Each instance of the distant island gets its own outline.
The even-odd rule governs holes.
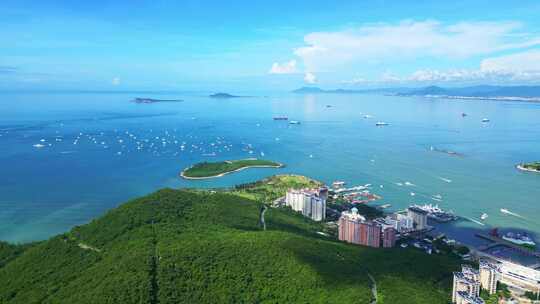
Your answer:
[[[531,172],[535,172],[540,173],[540,160],[539,162],[523,163],[519,164],[516,166],[519,170]]]
[[[178,99],[161,99],[145,98],[141,98],[137,97],[132,100],[132,102],[140,104],[146,104],[164,102],[181,102],[184,100]]]
[[[252,158],[249,159],[235,160],[219,162],[201,162],[183,170],[180,175],[183,179],[205,179],[218,177],[249,168],[280,168],[285,166],[283,164],[271,161]]]
[[[248,96],[243,96],[233,95],[228,93],[218,92],[220,93],[215,93],[208,96],[211,98],[222,99],[239,98],[243,97],[247,97]]]
[[[472,100],[487,100],[510,101],[519,101],[540,102],[540,86],[500,86],[483,85],[479,86],[475,86],[452,88],[444,88],[437,86],[432,86],[416,89],[411,89],[395,94],[398,96],[417,96],[437,98],[459,99]]]
[[[435,86],[430,86],[419,88],[384,88],[362,89],[322,89],[318,87],[302,87],[291,92],[298,94],[382,94],[400,96],[416,96],[432,98],[462,99],[467,100],[486,100],[509,101],[517,101],[540,102],[540,86],[502,86],[480,85],[476,86],[446,88]]]
[[[318,87],[302,87],[292,91],[292,93],[299,94],[364,94],[387,93],[397,93],[404,90],[404,88],[387,88],[365,89],[352,90],[350,89],[334,89],[328,90],[322,89]]]

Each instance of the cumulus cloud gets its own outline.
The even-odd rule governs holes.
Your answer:
[[[270,74],[290,74],[297,73],[297,64],[296,60],[291,60],[289,61],[281,64],[277,62],[273,63],[273,64],[269,71]]]
[[[481,65],[481,71],[507,71],[530,72],[540,72],[540,50],[532,50],[530,51],[516,53],[508,55],[489,58],[482,60]]]
[[[522,25],[517,22],[462,22],[448,25],[435,21],[412,21],[408,20],[395,24],[372,24],[340,31],[328,32],[316,32],[308,34],[304,38],[305,45],[295,49],[294,54],[301,58],[307,69],[311,71],[330,70],[338,66],[356,62],[361,63],[366,62],[377,63],[383,61],[399,61],[430,57],[435,58],[441,57],[462,59],[478,55],[488,54],[499,51],[517,49],[536,45],[540,45],[540,37],[531,37],[521,31]]]
[[[114,77],[111,82],[111,83],[113,86],[117,86],[121,84],[121,79],[118,77]]]
[[[309,84],[313,84],[317,82],[317,80],[316,75],[310,72],[306,72],[304,76],[304,81]]]

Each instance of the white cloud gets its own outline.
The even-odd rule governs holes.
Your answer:
[[[114,77],[111,82],[111,83],[113,86],[117,86],[121,84],[121,79],[118,77]]]
[[[481,71],[497,71],[532,72],[540,72],[540,50],[532,50],[530,51],[522,52],[509,55],[502,56],[484,59],[481,63]]]
[[[281,64],[276,62],[274,63],[269,71],[270,74],[290,74],[297,73],[297,71],[296,60],[292,60]]]
[[[316,32],[308,34],[304,38],[305,45],[294,50],[294,54],[302,59],[305,66],[309,71],[331,70],[339,66],[354,63],[373,63],[410,60],[417,58],[464,58],[506,50],[512,50],[540,44],[540,37],[530,37],[520,31],[522,24],[515,22],[464,22],[448,25],[435,21],[403,21],[397,24],[379,24],[365,25],[358,28],[332,32]]]
[[[316,75],[310,72],[306,72],[304,76],[304,81],[309,84],[313,84],[317,82]]]

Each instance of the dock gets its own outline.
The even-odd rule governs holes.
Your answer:
[[[540,257],[540,252],[533,249],[530,249],[526,247],[515,244],[498,237],[487,234],[481,233],[476,233],[475,236],[487,240],[491,241],[492,243],[487,245],[481,246],[477,250],[484,251],[500,245],[506,246],[514,249],[518,251],[523,254],[531,256]]]

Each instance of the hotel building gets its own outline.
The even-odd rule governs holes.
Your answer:
[[[480,290],[480,272],[466,265],[462,265],[462,272],[453,272],[453,282],[452,303],[456,303],[460,304],[467,303],[483,303],[483,299],[479,298]]]
[[[395,246],[396,240],[396,229],[392,228],[393,227],[388,227],[383,230],[383,238],[382,245],[383,243],[383,248],[391,248]]]
[[[382,246],[386,248],[394,246],[396,241],[396,231],[391,227],[384,228],[379,224],[372,221],[367,221],[362,215],[358,214],[358,210],[352,207],[351,211],[347,211],[343,212],[339,220],[339,231],[338,236],[339,240],[355,244],[378,248]]]
[[[427,212],[417,207],[409,207],[407,210],[407,216],[411,218],[412,218],[414,227],[417,230],[422,230],[428,227],[427,224]]]
[[[486,290],[489,294],[493,294],[496,292],[497,284],[499,277],[500,270],[496,265],[489,262],[485,260],[480,260],[479,270],[480,276],[480,281],[482,289]]]
[[[467,292],[461,291],[457,293],[457,294],[455,303],[460,304],[485,304],[484,300],[482,298],[478,297],[473,297],[469,296]]]
[[[301,189],[299,190],[291,189],[287,191],[285,201],[287,206],[290,206],[294,211],[301,212],[305,216],[310,218],[315,221],[323,221],[326,217],[326,201],[328,194],[328,188],[322,187],[318,189]]]

